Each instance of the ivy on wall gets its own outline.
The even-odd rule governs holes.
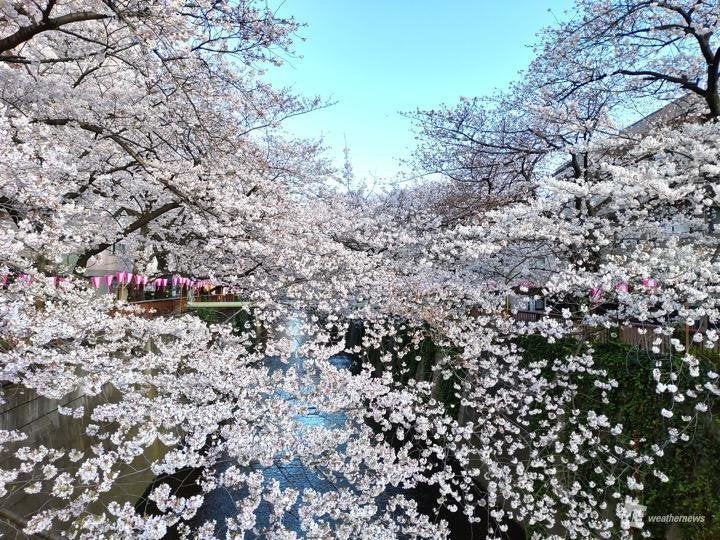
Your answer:
[[[688,442],[679,441],[666,447],[663,457],[657,457],[654,467],[666,474],[669,481],[664,482],[650,473],[638,478],[644,485],[640,503],[647,507],[645,516],[704,516],[704,523],[696,523],[646,523],[655,538],[664,538],[669,532],[676,538],[707,540],[720,538],[720,475],[717,470],[720,463],[720,421],[709,414],[699,416],[687,434],[690,438]],[[618,381],[619,386],[609,404],[601,403],[592,387],[580,385],[577,399],[572,406],[583,411],[593,410],[606,415],[612,424],[619,422],[623,424],[622,438],[640,448],[649,441],[667,438],[668,428],[675,424],[663,418],[658,412],[670,402],[668,395],[655,392],[652,371],[658,361],[672,365],[678,377],[680,387],[688,387],[688,371],[679,355],[655,355],[616,341],[592,344],[596,366],[606,370],[609,377]],[[550,360],[564,357],[578,350],[578,342],[567,338],[551,344],[539,336],[529,336],[519,341],[527,361]],[[718,356],[704,351],[693,351],[701,360],[700,370],[717,369]],[[593,466],[579,469],[577,480],[583,483],[602,480],[593,471]],[[690,405],[683,403],[674,403],[675,417],[683,415],[695,416]]]

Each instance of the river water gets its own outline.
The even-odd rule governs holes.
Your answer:
[[[469,523],[466,517],[461,512],[451,513],[446,510],[436,511],[435,502],[439,496],[439,491],[436,485],[424,485],[408,490],[401,490],[397,488],[389,488],[375,501],[381,509],[388,498],[401,493],[417,502],[419,511],[430,517],[432,522],[442,519],[448,523],[451,534],[450,538],[465,540],[485,538],[487,533],[487,520],[477,523]],[[192,520],[188,524],[193,530],[209,521],[215,521],[215,535],[223,539],[227,531],[225,520],[238,514],[236,502],[248,494],[240,490],[235,491],[219,488],[205,495],[204,502]],[[300,491],[311,489],[321,493],[335,489],[335,486],[296,460],[286,464],[276,464],[270,467],[256,467],[255,470],[262,472],[266,482],[275,479],[282,489],[291,488]],[[295,419],[304,427],[321,426],[330,428],[343,425],[347,418],[342,414],[322,414],[310,405],[307,414]],[[330,359],[331,363],[339,369],[349,369],[354,372],[359,367],[357,359],[345,354],[340,354]],[[292,366],[302,371],[303,360],[294,355],[289,362],[284,363],[275,358],[268,358],[267,362],[271,370],[285,370]],[[271,508],[264,502],[258,508],[255,513],[257,531],[262,531],[268,525]],[[292,513],[286,513],[282,524],[300,537],[304,537],[299,521]],[[512,525],[504,537],[510,539],[524,539],[525,535],[520,525]],[[291,323],[287,329],[299,347],[302,339],[295,334],[296,327]],[[186,496],[193,495],[200,491],[179,487],[178,493]],[[246,538],[262,538],[262,532],[246,533]],[[231,466],[233,462],[227,462],[220,468],[220,472]],[[170,538],[178,534],[174,531],[170,531]]]
[[[70,446],[84,448],[84,425],[57,414],[56,403],[21,394],[16,399],[4,405],[0,413],[0,423],[4,429],[21,429],[30,435],[30,444],[42,444],[65,447]],[[487,522],[470,524],[464,515],[443,510],[437,512],[434,504],[440,495],[436,486],[423,485],[409,490],[390,488],[377,498],[377,507],[383,508],[388,498],[401,493],[418,504],[418,510],[434,521],[442,519],[448,523],[452,538],[463,539],[485,538],[487,531]],[[202,471],[185,471],[170,478],[152,478],[146,468],[145,472],[129,475],[127,481],[107,495],[110,500],[137,501],[136,508],[153,514],[154,506],[145,499],[153,486],[160,482],[168,482],[178,495],[189,496],[200,493],[194,481]],[[225,520],[237,515],[236,501],[243,499],[246,495],[242,490],[232,491],[222,488],[205,494],[204,503],[189,524],[192,530],[209,521],[215,521],[215,535],[224,539],[226,531]],[[292,488],[301,492],[310,489],[320,493],[335,489],[335,486],[297,461],[284,464],[278,463],[270,467],[255,469],[262,472],[266,480],[276,480],[282,489]],[[303,428],[317,426],[330,428],[345,425],[346,417],[342,414],[323,414],[311,406],[304,415],[294,418]],[[15,514],[25,518],[35,512],[43,501],[32,497],[26,497],[19,489],[12,497],[5,501]],[[291,367],[303,371],[303,360],[295,355],[288,363],[272,357],[265,359],[270,370],[285,370]],[[359,367],[359,359],[341,353],[331,359],[332,364],[341,369],[348,369],[355,374]],[[99,401],[113,401],[113,395],[103,395],[92,399],[82,395],[68,397],[66,406],[83,404],[89,409]],[[270,506],[262,503],[255,513],[257,530],[262,531],[269,522]],[[299,521],[292,513],[286,513],[283,522],[285,527],[303,537]],[[14,526],[6,527],[0,519],[0,531],[10,537],[23,537]],[[507,538],[516,539],[526,538],[520,526],[514,526],[505,534]],[[289,324],[288,332],[299,346],[301,342],[295,325]],[[153,448],[144,459],[161,459],[162,450]],[[263,533],[249,533],[245,538],[261,538]],[[229,460],[220,468],[220,472],[234,464]],[[169,530],[168,538],[178,537],[176,530]],[[27,418],[38,419],[25,426]],[[145,488],[144,496],[138,498]]]

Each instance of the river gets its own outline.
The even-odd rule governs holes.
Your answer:
[[[448,523],[451,538],[460,540],[485,538],[487,534],[487,518],[478,523],[470,523],[465,515],[459,512],[452,513],[443,509],[437,512],[435,503],[440,494],[437,485],[423,485],[410,489],[389,488],[376,499],[377,508],[383,508],[388,498],[401,493],[418,503],[418,510],[436,521],[442,519]],[[194,517],[188,524],[194,529],[214,520],[216,537],[224,538],[227,531],[225,520],[237,514],[236,502],[248,494],[242,490],[231,491],[224,488],[218,488],[205,495],[204,502]],[[262,472],[266,482],[276,480],[282,489],[292,488],[301,492],[309,488],[321,493],[336,489],[332,484],[296,460],[286,464],[277,464],[263,468],[258,466],[253,469]],[[343,425],[346,421],[344,414],[322,414],[309,405],[307,414],[295,418],[302,427],[321,426],[330,428]],[[256,530],[245,534],[245,538],[263,538],[262,531],[270,521],[270,506],[263,502],[255,512]],[[354,372],[359,368],[358,359],[346,354],[341,354],[330,358],[331,364],[340,369],[349,369]],[[293,366],[302,371],[303,358],[294,356],[286,364],[275,358],[266,358],[271,370],[285,370]],[[301,537],[305,537],[295,513],[285,513],[283,525]],[[523,528],[513,523],[503,537],[513,540],[525,539]],[[177,493],[186,496],[199,493],[199,488],[183,486],[176,483]],[[298,347],[303,339],[296,334],[296,326],[291,323],[288,328]],[[231,466],[233,462],[229,461],[221,465],[220,472]],[[177,531],[171,530],[169,538],[177,537]]]

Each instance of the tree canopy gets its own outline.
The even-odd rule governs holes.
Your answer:
[[[0,424],[0,509],[24,534],[61,534],[75,538],[225,537],[445,538],[451,536],[450,514],[484,525],[488,538],[505,537],[512,526],[542,537],[629,537],[656,533],[642,512],[645,487],[669,482],[663,458],[688,448],[717,411],[720,297],[718,65],[718,2],[579,1],[573,17],[547,32],[524,81],[503,93],[412,114],[421,132],[415,166],[444,178],[366,196],[335,189],[337,178],[350,182],[353,168],[333,172],[316,141],[293,139],[277,129],[284,119],[324,105],[265,83],[262,68],[290,47],[298,25],[255,1],[53,0],[22,2],[0,2],[1,213],[0,258],[0,396],[7,411],[24,392],[55,401],[58,412],[78,433],[70,446]],[[151,317],[133,304],[95,290],[86,277],[96,260],[122,244],[132,254],[137,275],[194,277],[225,288],[247,303],[224,322],[193,313]],[[676,98],[689,91],[700,99],[697,112],[635,130],[617,128],[616,112],[649,95]],[[233,495],[233,514],[224,521],[201,520],[203,504],[217,492]],[[325,488],[281,482],[270,473],[293,463],[324,482]],[[142,473],[155,479],[141,506],[123,488]],[[641,396],[647,431],[622,407],[629,396]],[[645,345],[640,349],[620,348],[618,335],[633,330]],[[524,298],[545,302],[530,316],[511,301]],[[419,508],[413,489],[438,493],[428,508]],[[38,501],[27,516],[12,513],[16,501]],[[338,354],[354,359],[354,370],[337,367]],[[192,483],[191,491],[177,491],[173,477]]]

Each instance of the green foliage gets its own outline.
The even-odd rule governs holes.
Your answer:
[[[205,308],[200,308],[196,310],[196,314],[200,319],[206,323],[211,324],[218,322],[218,314],[216,310],[209,309]]]
[[[648,507],[647,515],[705,516],[705,523],[678,523],[677,528],[684,538],[703,539],[720,538],[720,477],[717,473],[717,466],[720,462],[720,441],[718,437],[719,423],[709,415],[699,415],[697,422],[688,434],[692,438],[687,442],[679,442],[666,448],[665,455],[657,459],[655,466],[670,478],[665,484],[652,474],[645,475],[642,503]],[[657,356],[636,350],[626,345],[612,342],[595,345],[595,359],[597,365],[607,370],[609,375],[620,383],[618,391],[603,411],[610,419],[624,424],[625,435],[636,441],[650,441],[666,439],[668,427],[674,426],[681,427],[682,423],[666,421],[659,413],[662,407],[669,407],[669,396],[656,393],[652,370],[659,359],[669,368],[672,363],[673,371],[679,375],[678,388],[690,388],[698,381],[690,376],[680,356]],[[689,400],[681,404],[675,403],[675,420],[683,413],[694,417],[693,403]],[[667,524],[648,524],[654,535],[664,536]],[[711,358],[701,358],[701,374],[713,368]]]
[[[621,343],[620,342],[593,343],[595,366],[606,370],[609,378],[617,380],[620,387],[612,394],[609,404],[602,404],[588,381],[579,385],[578,399],[572,405],[582,411],[593,410],[608,417],[612,424],[620,422],[624,427],[620,440],[627,446],[632,440],[645,453],[652,442],[666,439],[668,427],[682,427],[679,417],[683,414],[694,416],[690,399],[682,404],[675,403],[675,415],[672,422],[665,419],[659,414],[661,407],[669,408],[670,401],[669,394],[656,394],[652,371],[657,361],[662,361],[666,371],[671,365],[679,377],[678,388],[689,388],[698,381],[691,378],[680,356],[654,355]],[[704,516],[705,523],[678,523],[673,526],[679,537],[691,539],[720,539],[720,474],[716,471],[720,460],[720,422],[709,415],[701,415],[689,434],[692,438],[687,442],[680,441],[666,448],[664,456],[657,458],[653,467],[668,475],[669,481],[664,483],[650,472],[640,479],[644,485],[641,503],[647,507],[646,515]],[[531,336],[518,341],[525,351],[524,356],[528,361],[551,360],[578,352],[578,342],[568,338],[551,344],[539,336]],[[701,373],[711,369],[717,370],[718,358],[716,353],[704,351],[693,351],[701,361]],[[645,522],[653,537],[664,538],[670,524]],[[585,482],[602,480],[592,471],[593,465],[580,470],[578,480]]]
[[[394,380],[405,386],[411,378],[420,381],[430,381],[434,380],[433,397],[444,405],[448,413],[453,416],[457,415],[460,399],[454,386],[463,373],[456,371],[447,379],[440,375],[435,379],[436,373],[433,369],[439,358],[450,358],[462,352],[456,349],[439,347],[427,336],[417,345],[412,344],[407,332],[401,331],[395,335],[382,338],[380,347],[365,349],[365,359],[379,371],[392,370]],[[383,361],[383,356],[390,354],[390,360]],[[404,351],[401,355],[399,350]]]

